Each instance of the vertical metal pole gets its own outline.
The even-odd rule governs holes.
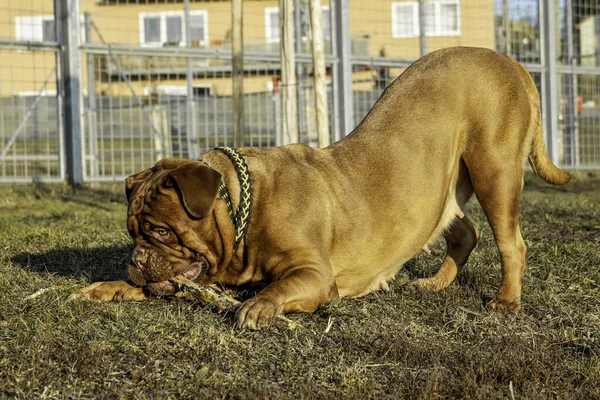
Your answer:
[[[233,95],[234,131],[234,138],[233,143],[235,147],[243,146],[244,142],[243,138],[244,130],[244,106],[243,77],[244,73],[243,60],[243,9],[242,0],[232,0],[232,73]]]
[[[333,109],[331,115],[330,123],[332,131],[332,141],[338,140],[343,134],[338,135],[339,127],[339,114],[340,110],[339,97],[335,95],[337,92],[339,82],[335,78],[336,76],[335,63],[332,66],[332,89],[331,87]],[[331,30],[330,35],[331,55],[338,55],[336,39],[336,21],[335,23],[336,15],[336,6],[334,1],[330,1],[330,24]]]
[[[276,135],[275,136],[276,140],[275,142],[276,146],[282,146],[283,144],[282,122],[281,118],[282,114],[281,99],[281,93],[279,92],[272,97],[275,118],[274,118],[276,130],[275,128]]]
[[[56,67],[56,91],[58,131],[59,153],[59,177],[62,179],[66,179],[66,159],[65,154],[66,152],[64,140],[65,135],[64,102],[62,56],[62,50],[55,51]],[[60,20],[61,18],[61,0],[54,0],[54,8],[55,34],[58,42],[62,44],[62,28]]]
[[[425,5],[425,0],[419,0],[418,6],[419,8],[419,22],[420,44],[420,55],[421,57],[427,54],[426,30],[426,24],[425,20],[426,16]]]
[[[504,34],[505,46],[505,50],[504,48],[506,54],[511,55],[512,53],[512,34],[510,20],[510,15],[509,0],[503,0],[502,17]]]
[[[303,131],[308,133],[308,129],[306,128],[307,116],[305,107],[302,107],[303,99],[306,95],[306,88],[304,86],[304,79],[306,78],[305,69],[306,65],[301,62],[296,62],[297,89],[296,93],[298,108],[298,125],[299,137],[301,137]],[[302,54],[302,37],[304,32],[304,28],[302,18],[302,2],[299,0],[294,0],[294,24],[295,46],[295,50],[296,54]]]
[[[95,74],[93,61],[94,59],[94,55],[87,53],[87,69],[88,91],[88,107],[87,111],[89,150],[91,160],[90,167],[89,176],[94,177],[98,177],[98,152],[97,143],[96,120],[96,109],[95,86]],[[92,43],[91,15],[89,12],[85,12],[85,31],[86,41],[88,44]]]
[[[60,179],[66,179],[67,175],[66,171],[67,167],[66,159],[65,155],[66,151],[65,146],[65,125],[64,102],[62,57],[62,50],[55,50],[56,66],[56,115],[58,123],[58,166]],[[61,0],[54,0],[54,15],[56,40],[61,43],[62,30],[60,22],[61,10]]]
[[[191,159],[199,159],[199,154],[196,124],[193,85],[193,62],[192,58],[188,56],[187,59],[187,68],[186,77],[187,85],[186,108],[186,135],[188,150],[188,157]],[[184,26],[186,38],[186,46],[191,49],[192,46],[190,16],[190,0],[184,0]]]
[[[565,164],[572,167],[578,166],[578,140],[577,117],[579,111],[577,101],[577,81],[576,76],[572,73],[564,74],[564,91],[566,95],[565,120],[565,139],[566,143],[569,147],[569,152],[565,154]],[[573,8],[572,0],[566,0],[565,21],[566,36],[567,42],[567,56],[566,62],[572,68],[574,63],[573,12]]]
[[[557,56],[556,39],[556,24],[554,12],[554,2],[559,0],[539,0],[541,35],[541,55],[543,71],[542,74],[542,91],[543,99],[542,104],[544,125],[548,152],[550,158],[554,164],[559,164],[558,125],[558,111],[559,113],[557,90],[557,75],[556,60]]]
[[[80,34],[79,23],[79,0],[60,0],[60,12],[57,20],[61,27],[59,36],[62,47],[61,53],[64,82],[65,101],[64,105],[65,109],[66,155],[67,179],[72,186],[83,186],[83,153],[81,123],[81,62],[79,48],[79,38]]]
[[[334,69],[336,85],[335,96],[338,96],[339,112],[339,118],[337,121],[335,133],[335,141],[339,140],[352,131],[355,127],[354,118],[352,84],[352,47],[350,31],[349,5],[347,0],[334,0],[335,24],[334,35],[336,54],[338,60]]]
[[[321,0],[310,0],[310,11],[312,38],[312,50],[314,71],[315,103],[316,115],[317,135],[319,147],[327,147],[330,143],[328,116],[326,70],[324,56],[324,45]]]
[[[299,138],[298,125],[297,89],[296,85],[295,62],[294,33],[293,12],[293,0],[279,0],[280,22],[280,41],[281,71],[282,79],[281,83],[283,132],[283,144],[297,143]]]

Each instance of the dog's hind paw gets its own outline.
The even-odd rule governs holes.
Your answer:
[[[420,291],[437,292],[442,290],[448,287],[452,282],[448,282],[439,279],[435,277],[424,278],[420,278],[410,282],[405,285],[405,287],[409,292],[418,290]]]

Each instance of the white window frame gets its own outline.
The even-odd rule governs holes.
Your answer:
[[[54,21],[54,15],[38,15],[36,16],[15,16],[15,34],[17,40],[43,42],[43,23],[46,21]],[[26,27],[32,30],[31,35],[28,34],[31,32],[25,32],[25,27]]]
[[[427,2],[429,4],[433,4],[434,8],[434,24],[432,32],[426,32],[426,37],[461,36],[461,9],[460,0],[439,0]],[[420,27],[418,2],[393,2],[391,6],[392,8],[392,36],[395,38],[409,38],[418,37],[420,34]],[[413,16],[413,32],[410,34],[401,34],[398,29],[399,23],[396,11],[397,7],[411,7]],[[442,23],[441,10],[442,5],[456,5],[457,13],[457,30],[442,30],[441,27]]]
[[[185,26],[185,15],[183,11],[164,11],[160,12],[139,12],[139,42],[142,47],[163,47],[167,42],[167,17],[177,16],[182,18],[182,38],[178,45],[181,47],[185,47],[187,42],[187,34]],[[145,31],[144,22],[145,18],[151,18],[154,17],[158,17],[159,21],[160,41],[156,42],[145,42]],[[208,25],[208,14],[207,10],[190,10],[190,16],[202,16],[204,20],[204,37],[200,44],[202,46],[207,46],[209,36]]]
[[[274,29],[279,32],[280,27],[278,23],[274,28],[271,23],[271,14],[279,14],[279,7],[267,7],[264,9],[265,21],[265,35],[267,43],[280,43],[280,34],[275,38],[272,33]]]
[[[37,15],[33,16],[15,16],[15,36],[17,40],[37,42],[44,42],[43,37],[43,23],[46,21],[54,21],[55,19],[54,15]],[[88,40],[86,39],[85,20],[85,16],[81,13],[79,22],[80,30],[80,43],[84,43]],[[33,38],[29,39],[24,33],[23,29],[25,26],[34,28]],[[20,52],[25,50],[19,50]]]
[[[435,7],[434,17],[435,17],[434,27],[434,31],[426,35],[428,36],[435,36],[439,37],[444,36],[460,36],[461,32],[461,9],[459,0],[439,0],[431,2]],[[442,23],[441,16],[441,5],[456,5],[457,13],[457,26],[456,30],[441,30]]]
[[[392,38],[410,38],[419,36],[419,12],[418,2],[394,2],[391,4],[392,20]],[[397,16],[397,9],[402,7],[411,8],[413,17],[413,32],[408,34],[404,34],[399,31],[399,22]]]

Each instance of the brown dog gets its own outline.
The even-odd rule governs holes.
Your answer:
[[[427,290],[443,290],[453,281],[479,240],[479,233],[462,210],[474,192],[491,226],[501,256],[502,280],[492,307],[504,312],[518,312],[527,250],[519,229],[519,202],[526,158],[540,177],[553,184],[566,184],[571,176],[552,165],[544,147],[538,91],[528,72],[511,58],[486,49],[449,47],[420,58],[390,85],[357,128],[344,139],[322,150],[298,144],[275,148],[242,148],[235,152],[215,150],[203,154],[202,161],[162,160],[154,167],[127,179],[128,227],[136,246],[129,270],[130,282],[100,282],[79,291],[76,297],[100,301],[145,299],[144,285],[153,293],[170,293],[176,289],[168,280],[179,274],[202,284],[238,285],[259,281],[271,282],[257,296],[246,301],[237,311],[237,325],[252,328],[266,324],[275,315],[288,312],[312,312],[317,306],[339,297],[359,297],[379,288],[384,290],[404,263],[443,233],[447,243],[447,254],[437,275],[414,283]]]

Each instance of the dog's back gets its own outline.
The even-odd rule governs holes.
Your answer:
[[[328,148],[361,193],[361,199],[368,198],[370,222],[348,227],[346,234],[356,239],[355,251],[345,251],[336,264],[350,267],[339,274],[346,281],[356,285],[347,293],[355,294],[357,277],[364,277],[371,271],[372,281],[363,283],[365,292],[379,287],[379,281],[394,274],[403,263],[445,231],[446,240],[458,228],[470,243],[463,246],[461,261],[451,260],[455,264],[463,264],[480,236],[465,216],[463,207],[474,191],[488,215],[497,215],[491,225],[501,225],[513,242],[518,244],[518,270],[524,269],[524,247],[518,239],[518,204],[522,183],[525,159],[531,155],[532,164],[541,177],[552,183],[566,183],[570,176],[552,165],[546,154],[540,123],[539,96],[529,73],[513,59],[488,49],[460,48],[443,49],[425,56],[412,65],[388,87],[366,117],[348,137]],[[450,274],[442,284],[436,282],[435,287],[447,286],[456,274]],[[359,245],[365,236],[370,238],[367,248]],[[340,293],[346,292],[341,284]]]

